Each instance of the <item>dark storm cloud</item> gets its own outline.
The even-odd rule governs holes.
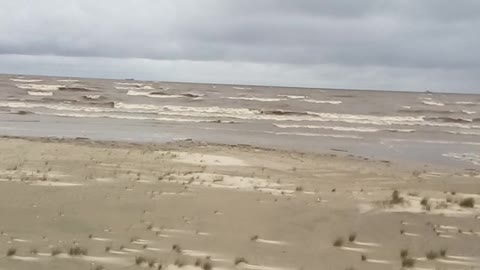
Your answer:
[[[101,57],[124,59],[137,58],[172,61],[226,62],[271,65],[291,65],[313,69],[321,65],[323,70],[337,70],[339,66],[349,70],[372,68],[380,72],[395,69],[423,71],[434,70],[440,74],[448,71],[463,72],[471,74],[480,69],[480,37],[477,33],[480,26],[480,1],[414,0],[331,0],[327,1],[311,0],[259,0],[251,1],[229,0],[101,0],[48,0],[40,1],[18,0],[0,0],[0,54],[63,56],[80,58]]]
[[[421,67],[452,67],[477,66],[480,61],[480,54],[476,53],[480,39],[476,33],[480,25],[477,13],[480,9],[480,1],[410,1],[406,0],[388,1],[375,0],[363,1],[319,1],[315,0],[305,1],[275,0],[241,1],[212,0],[204,1],[151,1],[146,0],[126,1],[64,1],[4,1],[1,19],[0,54],[10,54],[112,57],[125,58],[129,57],[174,60],[178,59],[212,61],[221,60],[278,63],[312,64],[375,65]]]

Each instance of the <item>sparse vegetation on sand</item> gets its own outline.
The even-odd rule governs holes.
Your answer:
[[[439,253],[440,257],[446,257],[447,251],[447,249],[445,248],[443,248],[439,250]]]
[[[425,197],[421,200],[420,204],[425,207],[427,207],[429,204],[429,198]]]
[[[93,267],[93,270],[103,270],[106,268],[102,265],[95,265],[97,266]]]
[[[62,250],[58,247],[53,247],[51,250],[51,256],[56,256],[62,253]]]
[[[174,263],[174,265],[181,268],[182,267],[186,265],[185,261],[183,259],[177,258]]]
[[[435,251],[431,250],[426,253],[426,258],[429,260],[436,260],[434,259],[438,258],[439,254]]]
[[[409,250],[407,249],[401,249],[400,253],[400,257],[403,259],[407,258],[409,255]]]
[[[211,270],[213,268],[212,264],[209,259],[201,260],[203,259],[198,258],[195,262],[194,266],[200,267],[204,270]]]
[[[297,192],[301,192],[305,189],[301,186],[296,186],[295,191]]]
[[[398,190],[394,190],[392,193],[390,203],[393,204],[400,204],[404,202],[404,199],[400,196],[400,192]]]
[[[156,262],[156,260],[152,258],[148,258],[150,259],[147,259],[148,266],[151,268],[153,268],[155,266]]]
[[[407,268],[413,268],[415,264],[415,260],[412,258],[410,258],[406,257],[408,258],[403,258],[402,261],[402,267]]]
[[[8,257],[10,257],[15,255],[17,251],[18,250],[14,247],[11,247],[7,250],[6,255]]]
[[[364,254],[361,255],[361,260],[363,261],[367,261],[367,256]]]
[[[202,266],[202,269],[205,270],[212,270],[213,266],[211,262],[210,261],[206,261]]]
[[[135,264],[137,265],[141,265],[147,262],[147,259],[145,257],[141,256],[136,256],[135,259]]]
[[[333,242],[333,246],[338,247],[339,247],[343,246],[344,242],[344,239],[341,237],[336,238]]]
[[[68,254],[71,256],[78,256],[87,255],[87,249],[79,246],[74,246],[69,249]]]
[[[475,202],[474,198],[470,197],[468,198],[462,199],[459,203],[460,206],[462,207],[469,208],[473,208],[475,206]]]
[[[254,235],[249,239],[252,241],[256,241],[260,238],[259,237],[258,235]]]
[[[172,250],[177,253],[181,253],[182,251],[181,247],[179,246],[181,245],[175,244],[172,246]]]
[[[357,234],[355,233],[351,233],[348,238],[349,242],[354,242],[356,240]]]
[[[38,254],[38,249],[36,248],[31,248],[30,250],[30,254],[34,255]]]
[[[248,263],[248,261],[243,257],[236,257],[234,261],[234,264],[237,265],[241,264],[242,263]]]

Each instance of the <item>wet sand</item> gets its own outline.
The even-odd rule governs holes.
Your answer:
[[[405,258],[415,260],[416,269],[480,269],[480,197],[479,176],[477,172],[410,168],[403,164],[370,160],[340,152],[336,154],[318,154],[268,149],[242,145],[224,145],[185,141],[161,144],[148,144],[70,139],[22,138],[5,137],[0,139],[0,255],[0,269],[160,269],[176,269],[175,263],[185,269],[254,269],[271,270],[294,269],[400,269],[403,260],[400,255],[402,249],[409,250]],[[476,202],[473,208],[458,205],[464,198],[473,198]],[[392,198],[393,190],[399,190],[399,198]],[[439,255],[430,261],[425,256],[430,250],[429,256]]]

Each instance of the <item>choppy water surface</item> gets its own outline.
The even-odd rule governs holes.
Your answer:
[[[163,142],[178,139],[206,140],[210,142],[246,144],[314,152],[339,151],[381,159],[398,160],[477,169],[480,164],[480,95],[337,90],[177,83],[123,80],[74,79],[33,76],[0,75],[0,135],[13,135],[83,137],[102,139]]]

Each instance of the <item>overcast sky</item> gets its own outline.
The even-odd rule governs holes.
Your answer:
[[[480,93],[480,0],[474,0],[258,0],[0,0],[0,73],[11,73],[185,81],[252,84],[421,91],[425,90]]]

